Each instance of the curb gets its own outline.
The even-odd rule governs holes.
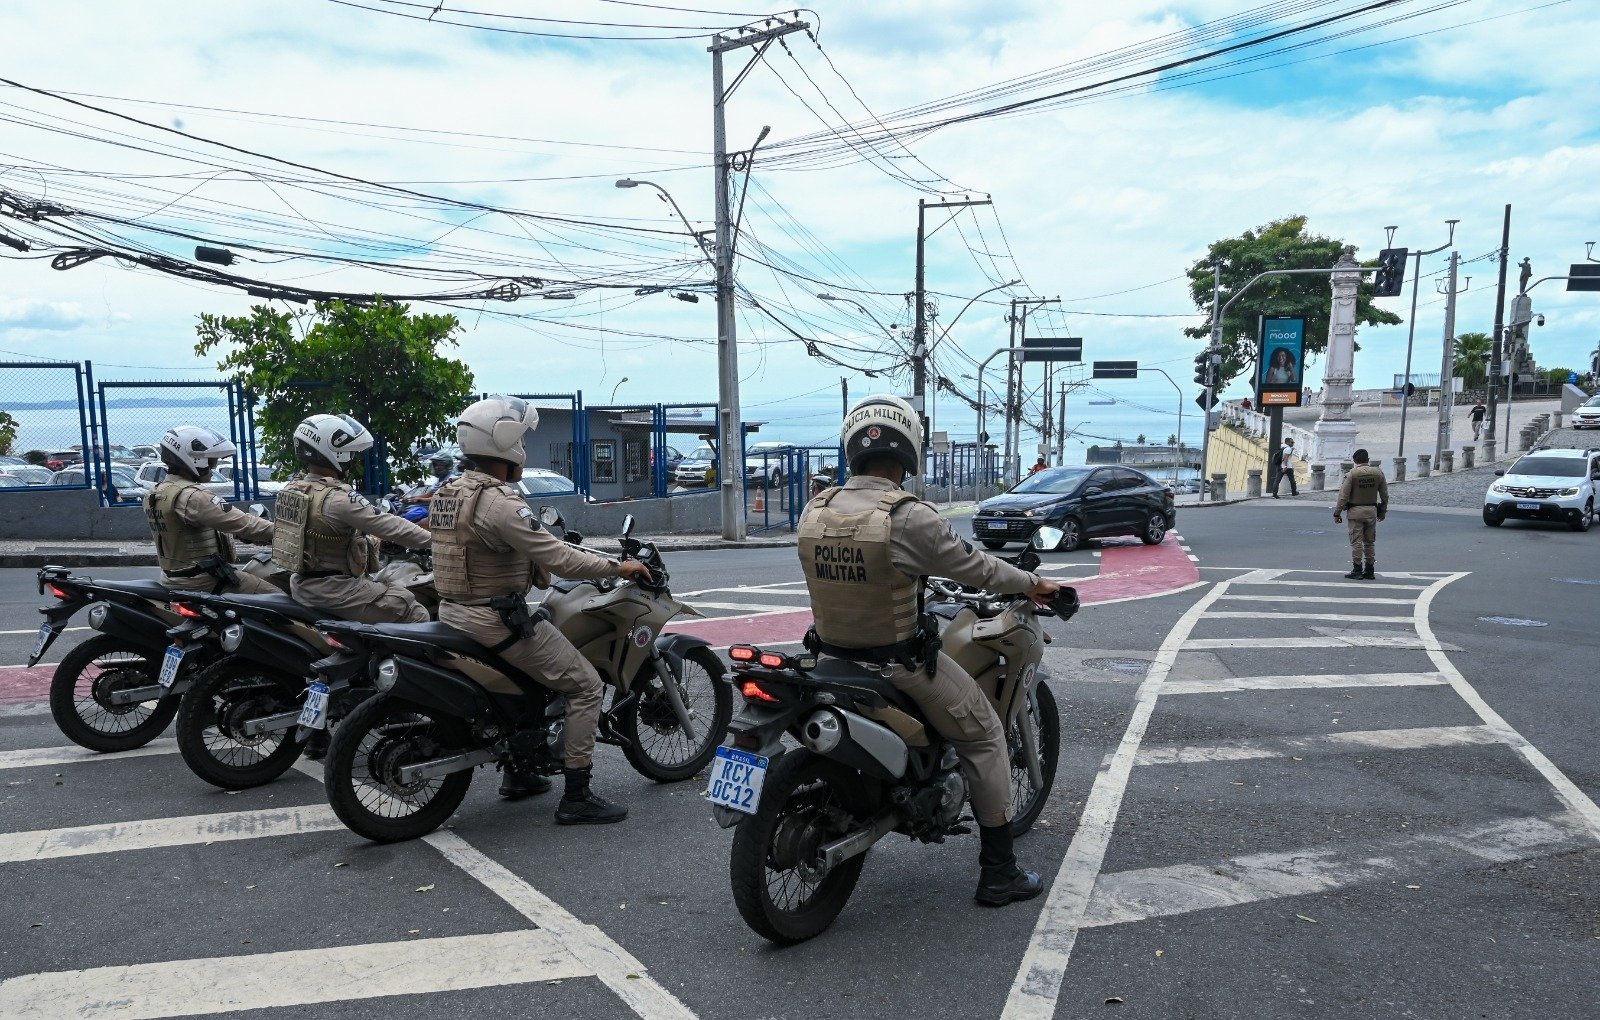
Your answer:
[[[157,563],[155,554],[129,553],[66,553],[52,554],[20,553],[0,553],[0,568],[38,568],[46,566],[77,567],[116,566],[142,566],[155,567]]]

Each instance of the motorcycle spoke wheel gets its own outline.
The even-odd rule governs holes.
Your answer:
[[[335,730],[325,764],[325,780],[331,806],[347,827],[373,841],[388,842],[420,837],[440,826],[463,800],[472,777],[471,770],[409,781],[401,779],[400,770],[407,765],[447,756],[461,750],[466,736],[457,720],[434,716],[429,709],[381,696],[368,699],[346,717]]]
[[[305,680],[273,674],[244,663],[224,660],[196,677],[181,703],[177,729],[180,752],[195,775],[223,789],[243,789],[267,783],[286,772],[300,756],[301,746],[292,739],[293,728],[248,735],[243,732],[248,721],[297,710]]]
[[[114,706],[109,699],[117,692],[157,684],[158,662],[145,652],[108,635],[98,635],[71,649],[57,666],[50,689],[50,710],[62,732],[70,739],[84,747],[103,752],[123,751],[142,746],[164,731],[178,709],[176,697]]]
[[[724,669],[718,657],[705,648],[691,649],[672,669],[679,694],[696,730],[692,740],[682,727],[651,662],[647,660],[639,672],[634,688],[640,699],[622,721],[621,730],[629,742],[624,754],[639,773],[658,782],[675,782],[692,778],[705,767],[726,733],[732,713],[732,691],[723,679]]]
[[[1013,817],[1010,824],[1014,835],[1021,835],[1031,828],[1041,813],[1052,789],[1059,755],[1060,731],[1059,715],[1053,694],[1047,684],[1040,682],[1036,688],[1034,697],[1025,702],[1007,736],[1008,749],[1010,753]],[[1021,726],[1030,726],[1039,753],[1042,784],[1035,787],[1027,766],[1025,746],[1020,731]]]

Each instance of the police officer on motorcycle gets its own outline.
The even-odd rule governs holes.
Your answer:
[[[940,653],[936,625],[921,610],[926,577],[935,575],[998,594],[1024,594],[1046,601],[1060,586],[979,551],[957,536],[937,510],[900,488],[904,480],[921,472],[921,418],[907,402],[894,396],[872,396],[854,405],[843,423],[842,436],[851,476],[844,486],[827,489],[810,500],[799,523],[799,554],[815,620],[807,645],[815,651],[881,667],[886,678],[917,703],[930,725],[954,746],[963,763],[980,832],[980,880],[974,898],[983,905],[1000,906],[1037,896],[1042,890],[1040,876],[1017,865],[1008,824],[1011,806],[1011,765],[1002,723],[988,697],[954,660]]]
[[[427,531],[399,517],[381,512],[346,481],[351,466],[374,443],[371,434],[349,415],[317,414],[303,420],[294,433],[294,453],[308,473],[286,485],[277,498],[273,539],[273,562],[291,572],[291,594],[296,601],[346,620],[370,623],[396,622],[427,623],[429,615],[406,589],[368,576],[378,569],[378,540],[392,542],[414,550],[430,544]]]
[[[223,496],[205,488],[220,460],[236,456],[236,444],[211,429],[184,425],[167,430],[159,444],[159,455],[169,474],[144,498],[144,508],[155,541],[162,583],[168,589],[211,592],[277,593],[277,589],[263,579],[234,570],[235,536],[250,544],[267,544],[272,540],[273,526],[269,520],[240,512]]]
[[[614,561],[558,539],[545,529],[512,482],[521,478],[525,457],[525,437],[538,426],[538,411],[520,398],[493,396],[466,407],[458,421],[457,439],[467,467],[463,474],[439,487],[430,503],[430,530],[434,544],[434,584],[441,598],[439,620],[468,634],[535,679],[565,696],[564,745],[564,794],[554,815],[559,824],[603,824],[624,820],[628,810],[591,792],[592,755],[604,687],[596,669],[546,617],[528,612],[526,598],[530,587],[548,587],[552,574],[581,580],[623,576],[649,581],[650,569],[638,561]],[[507,767],[499,793],[511,800],[549,790],[552,784],[545,777]]]

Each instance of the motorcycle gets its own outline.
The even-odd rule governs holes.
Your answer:
[[[892,831],[928,844],[969,832],[962,815],[970,791],[955,750],[925,721],[919,708],[876,668],[839,658],[784,654],[746,644],[728,649],[744,706],[729,728],[730,741],[716,750],[706,794],[721,827],[736,827],[730,858],[731,886],[740,915],[754,932],[777,944],[794,944],[821,934],[844,908],[863,869],[867,852]],[[1059,715],[1041,660],[1048,638],[1039,621],[1046,616],[1069,620],[1079,608],[1075,589],[1063,587],[1047,608],[1023,596],[998,596],[931,578],[929,611],[941,620],[942,650],[979,683],[1001,719],[1010,751],[1015,835],[1024,833],[1036,822],[1053,786],[1059,752]],[[1038,567],[1038,555],[1030,549],[1011,561],[1028,571]],[[1050,548],[1059,537],[1042,528],[1033,548]],[[786,751],[785,735],[801,746]]]
[[[325,764],[326,788],[333,811],[353,831],[379,843],[417,838],[440,826],[463,801],[476,766],[489,763],[550,776],[561,771],[563,760],[564,703],[561,697],[465,634],[444,624],[409,625],[324,623],[323,628],[340,654],[327,663],[348,669],[349,661],[370,657],[374,695],[352,711],[335,730]],[[620,579],[558,581],[534,614],[536,626],[556,626],[593,665],[613,692],[609,709],[600,715],[597,740],[620,747],[635,770],[658,783],[690,779],[710,760],[733,712],[722,664],[705,640],[682,634],[662,634],[663,627],[677,615],[701,615],[673,597],[659,549],[632,538],[633,517],[626,516],[620,537],[624,557],[645,562],[653,575],[650,584]],[[546,527],[566,529],[558,513],[543,507],[539,515]]]
[[[46,566],[37,571],[39,593],[58,600],[40,609],[45,618],[27,663],[30,668],[44,656],[74,615],[88,606],[87,622],[98,633],[69,651],[55,669],[49,692],[50,713],[65,736],[81,746],[100,752],[125,751],[144,746],[163,732],[178,710],[179,698],[195,674],[206,664],[203,655],[188,660],[167,655],[169,630],[184,620],[169,604],[174,594],[156,581],[103,581],[75,575],[60,566]]]

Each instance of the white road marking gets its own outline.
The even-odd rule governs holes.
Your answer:
[[[675,597],[681,599],[695,597],[708,594],[766,592],[770,591],[775,593],[786,594],[782,589],[799,587],[805,585],[804,581],[778,582],[768,584],[710,588],[695,591],[676,593]]]
[[[116,753],[101,753],[74,745],[4,751],[0,751],[0,770],[92,762],[106,762],[146,756],[172,754],[178,751],[175,738],[159,738],[142,747]]]
[[[1572,848],[1586,843],[1585,823],[1571,813],[1547,817],[1506,818],[1440,832],[1420,832],[1360,847],[1336,846],[1247,855],[1216,862],[1195,863],[1101,875],[1081,926],[1095,927],[1295,896],[1316,894],[1355,884],[1414,876],[1425,870],[1450,863],[1452,858],[1467,858],[1461,863],[1506,863]]]
[[[776,615],[783,615],[806,611],[809,606],[798,606],[769,611],[755,612],[729,616],[697,618],[687,617],[674,618],[669,625],[673,629],[710,623],[722,623],[750,619],[756,619]]]
[[[102,1017],[143,1020],[512,985],[590,976],[590,972],[547,931],[531,930],[362,945],[28,974],[0,982],[0,1015],[12,1020],[91,1020]]]
[[[0,635],[36,635],[40,632],[38,627],[18,630],[0,630]],[[61,633],[65,634],[86,631],[93,628],[79,626],[81,627],[69,627],[64,629]]]
[[[1280,690],[1355,687],[1388,687],[1442,685],[1450,682],[1444,674],[1436,672],[1412,673],[1342,674],[1303,674],[1244,676],[1221,679],[1171,680],[1162,690],[1163,696],[1190,694],[1205,694],[1252,690]]]
[[[1251,595],[1229,593],[1222,598],[1238,601],[1253,601],[1273,603],[1283,602],[1287,603],[1302,602],[1326,605],[1329,601],[1328,597],[1317,596]],[[1361,604],[1379,604],[1413,606],[1414,600],[1410,599],[1378,597],[1374,598],[1342,597],[1337,600],[1340,605]]]
[[[1214,612],[1207,615],[1207,619],[1289,620],[1293,619],[1359,623],[1398,623],[1410,626],[1412,620],[1410,614],[1372,615],[1352,615],[1325,613],[1293,612],[1260,612],[1237,611],[1233,612]]]
[[[300,806],[120,822],[55,829],[0,833],[0,863],[36,861],[58,858],[329,831],[343,828],[328,805]]]
[[[1339,580],[1317,581],[1281,580],[1251,580],[1246,577],[1232,579],[1236,584],[1267,585],[1294,587],[1338,588],[1343,591],[1394,590],[1421,592],[1425,588],[1417,585],[1390,584],[1373,581],[1359,581]]]
[[[437,831],[423,838],[430,845],[549,934],[569,953],[629,1006],[642,1020],[695,1020],[695,1015],[669,991],[650,976],[643,965],[598,928],[582,922],[521,878],[477,850],[453,832]]]
[[[1369,648],[1422,649],[1428,646],[1427,641],[1413,634],[1364,634],[1331,634],[1314,637],[1294,637],[1210,638],[1189,640],[1186,644],[1184,651],[1235,648],[1247,648],[1255,650],[1273,650],[1315,648]]]
[[[705,610],[705,609],[743,611],[750,613],[792,612],[808,607],[801,605],[784,605],[716,602],[698,601],[694,603],[696,609]]]
[[[1227,741],[1200,745],[1142,747],[1135,759],[1135,765],[1187,764],[1268,759],[1296,754],[1353,749],[1404,750],[1457,746],[1483,746],[1501,744],[1501,734],[1487,726],[1471,725],[1368,730],[1254,740]]]
[[[1496,730],[1504,741],[1525,758],[1534,769],[1550,783],[1558,797],[1575,813],[1583,819],[1593,839],[1600,842],[1600,807],[1538,749],[1491,708],[1440,649],[1434,635],[1429,618],[1431,605],[1438,592],[1446,585],[1468,575],[1462,572],[1446,576],[1426,590],[1418,602],[1414,612],[1416,629],[1426,642],[1426,651],[1438,670],[1446,676],[1452,688],[1488,726]]]
[[[1183,613],[1163,642],[1137,692],[1127,728],[1110,762],[1102,767],[1093,784],[1077,828],[1041,912],[1002,1013],[1003,1020],[1051,1020],[1074,945],[1109,844],[1138,749],[1147,728],[1160,690],[1191,630],[1229,584],[1225,580]]]

